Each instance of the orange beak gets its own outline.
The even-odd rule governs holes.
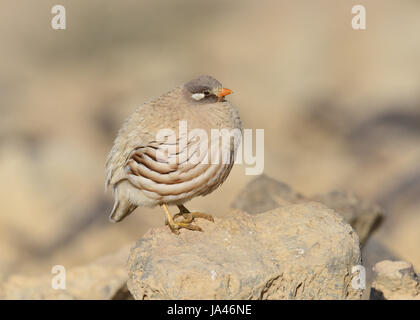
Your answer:
[[[217,94],[218,97],[221,98],[222,98],[232,93],[233,93],[233,91],[229,89],[225,88],[219,88]]]

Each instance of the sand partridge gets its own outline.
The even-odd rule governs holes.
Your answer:
[[[237,109],[224,98],[233,91],[222,87],[220,82],[208,75],[204,75],[190,81],[138,107],[119,131],[106,162],[106,186],[112,186],[115,202],[109,219],[114,222],[120,221],[140,206],[161,206],[166,214],[166,222],[174,233],[178,234],[181,228],[202,231],[200,227],[192,223],[195,218],[204,218],[213,222],[213,216],[198,212],[189,212],[183,204],[193,198],[209,194],[222,184],[230,173],[241,137],[241,121]],[[167,205],[177,205],[180,211],[172,217],[169,211]]]

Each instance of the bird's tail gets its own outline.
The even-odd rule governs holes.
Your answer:
[[[137,207],[137,205],[132,204],[123,192],[119,193],[118,191],[118,187],[114,189],[115,193],[115,200],[113,208],[111,214],[109,218],[111,222],[118,222],[122,220],[127,216],[133,212]]]

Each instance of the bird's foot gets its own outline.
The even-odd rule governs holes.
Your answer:
[[[172,219],[173,220],[167,220],[165,221],[166,223],[169,227],[172,232],[178,235],[180,234],[179,230],[183,228],[186,229],[194,231],[203,231],[200,227],[192,224],[192,219],[191,221],[184,219],[183,221],[177,222]]]
[[[182,216],[184,219],[185,220],[181,222],[186,222],[190,223],[190,222],[194,221],[195,218],[203,218],[212,222],[214,222],[214,218],[209,214],[198,212],[191,212],[183,205],[178,205],[180,212],[172,217],[175,219],[178,217]]]
[[[179,230],[183,228],[194,231],[204,231],[200,227],[192,224],[195,218],[202,218],[214,222],[214,218],[209,214],[198,212],[189,212],[189,210],[182,205],[178,205],[180,212],[176,214],[172,217],[166,205],[162,204],[162,208],[164,209],[166,216],[165,224],[169,226],[170,230],[174,233],[178,235],[179,234]],[[177,221],[175,220],[180,217],[184,217],[182,221]]]
[[[174,221],[175,220],[179,217],[181,216],[185,219],[180,222],[186,223],[190,223],[193,222],[195,218],[202,218],[212,222],[214,222],[214,218],[209,214],[198,212],[190,212],[184,213],[186,212],[181,212],[173,216]]]
[[[171,230],[171,231],[175,233],[175,234],[179,234],[179,229],[183,228],[195,231],[203,231],[200,227],[192,224],[192,223],[195,219],[196,218],[201,218],[214,222],[214,218],[209,214],[198,212],[181,212],[179,213],[174,215],[172,219],[172,223],[167,220],[166,219],[167,226],[168,224]],[[179,221],[175,220],[180,217],[183,217],[183,220]]]
[[[162,206],[163,210],[164,209],[166,216],[165,224],[169,226],[170,230],[174,233],[178,235],[180,233],[179,230],[183,228],[194,231],[202,231],[202,229],[198,226],[192,224],[194,218],[192,215],[190,216],[186,216],[189,215],[190,215],[190,214],[186,208],[182,206],[180,208],[180,213],[172,217],[166,205],[164,203]],[[184,215],[185,213],[186,217],[185,217],[183,221],[175,221],[175,217],[178,215]]]

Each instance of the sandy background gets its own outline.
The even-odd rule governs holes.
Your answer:
[[[57,1],[6,1],[0,2],[0,250],[0,279],[11,273],[35,274],[51,270],[52,265],[61,264],[67,267],[86,263],[136,240],[149,228],[165,223],[161,209],[141,209],[120,224],[109,224],[108,217],[112,204],[112,195],[104,193],[104,163],[118,129],[124,119],[140,104],[202,73],[210,73],[235,92],[230,99],[239,109],[245,128],[265,128],[265,173],[280,180],[309,195],[339,189],[352,190],[361,197],[381,204],[386,210],[386,222],[371,238],[396,257],[410,261],[420,270],[420,40],[420,2],[415,0],[399,2],[388,0],[356,1],[367,8],[367,31],[356,31],[351,28],[351,1],[247,1],[241,0],[219,1],[132,1],[66,0],[59,2],[67,9],[67,31],[54,31],[50,25],[52,7]],[[225,184],[210,196],[193,200],[188,207],[223,217],[238,192],[253,177],[245,176],[244,166],[236,166]]]

